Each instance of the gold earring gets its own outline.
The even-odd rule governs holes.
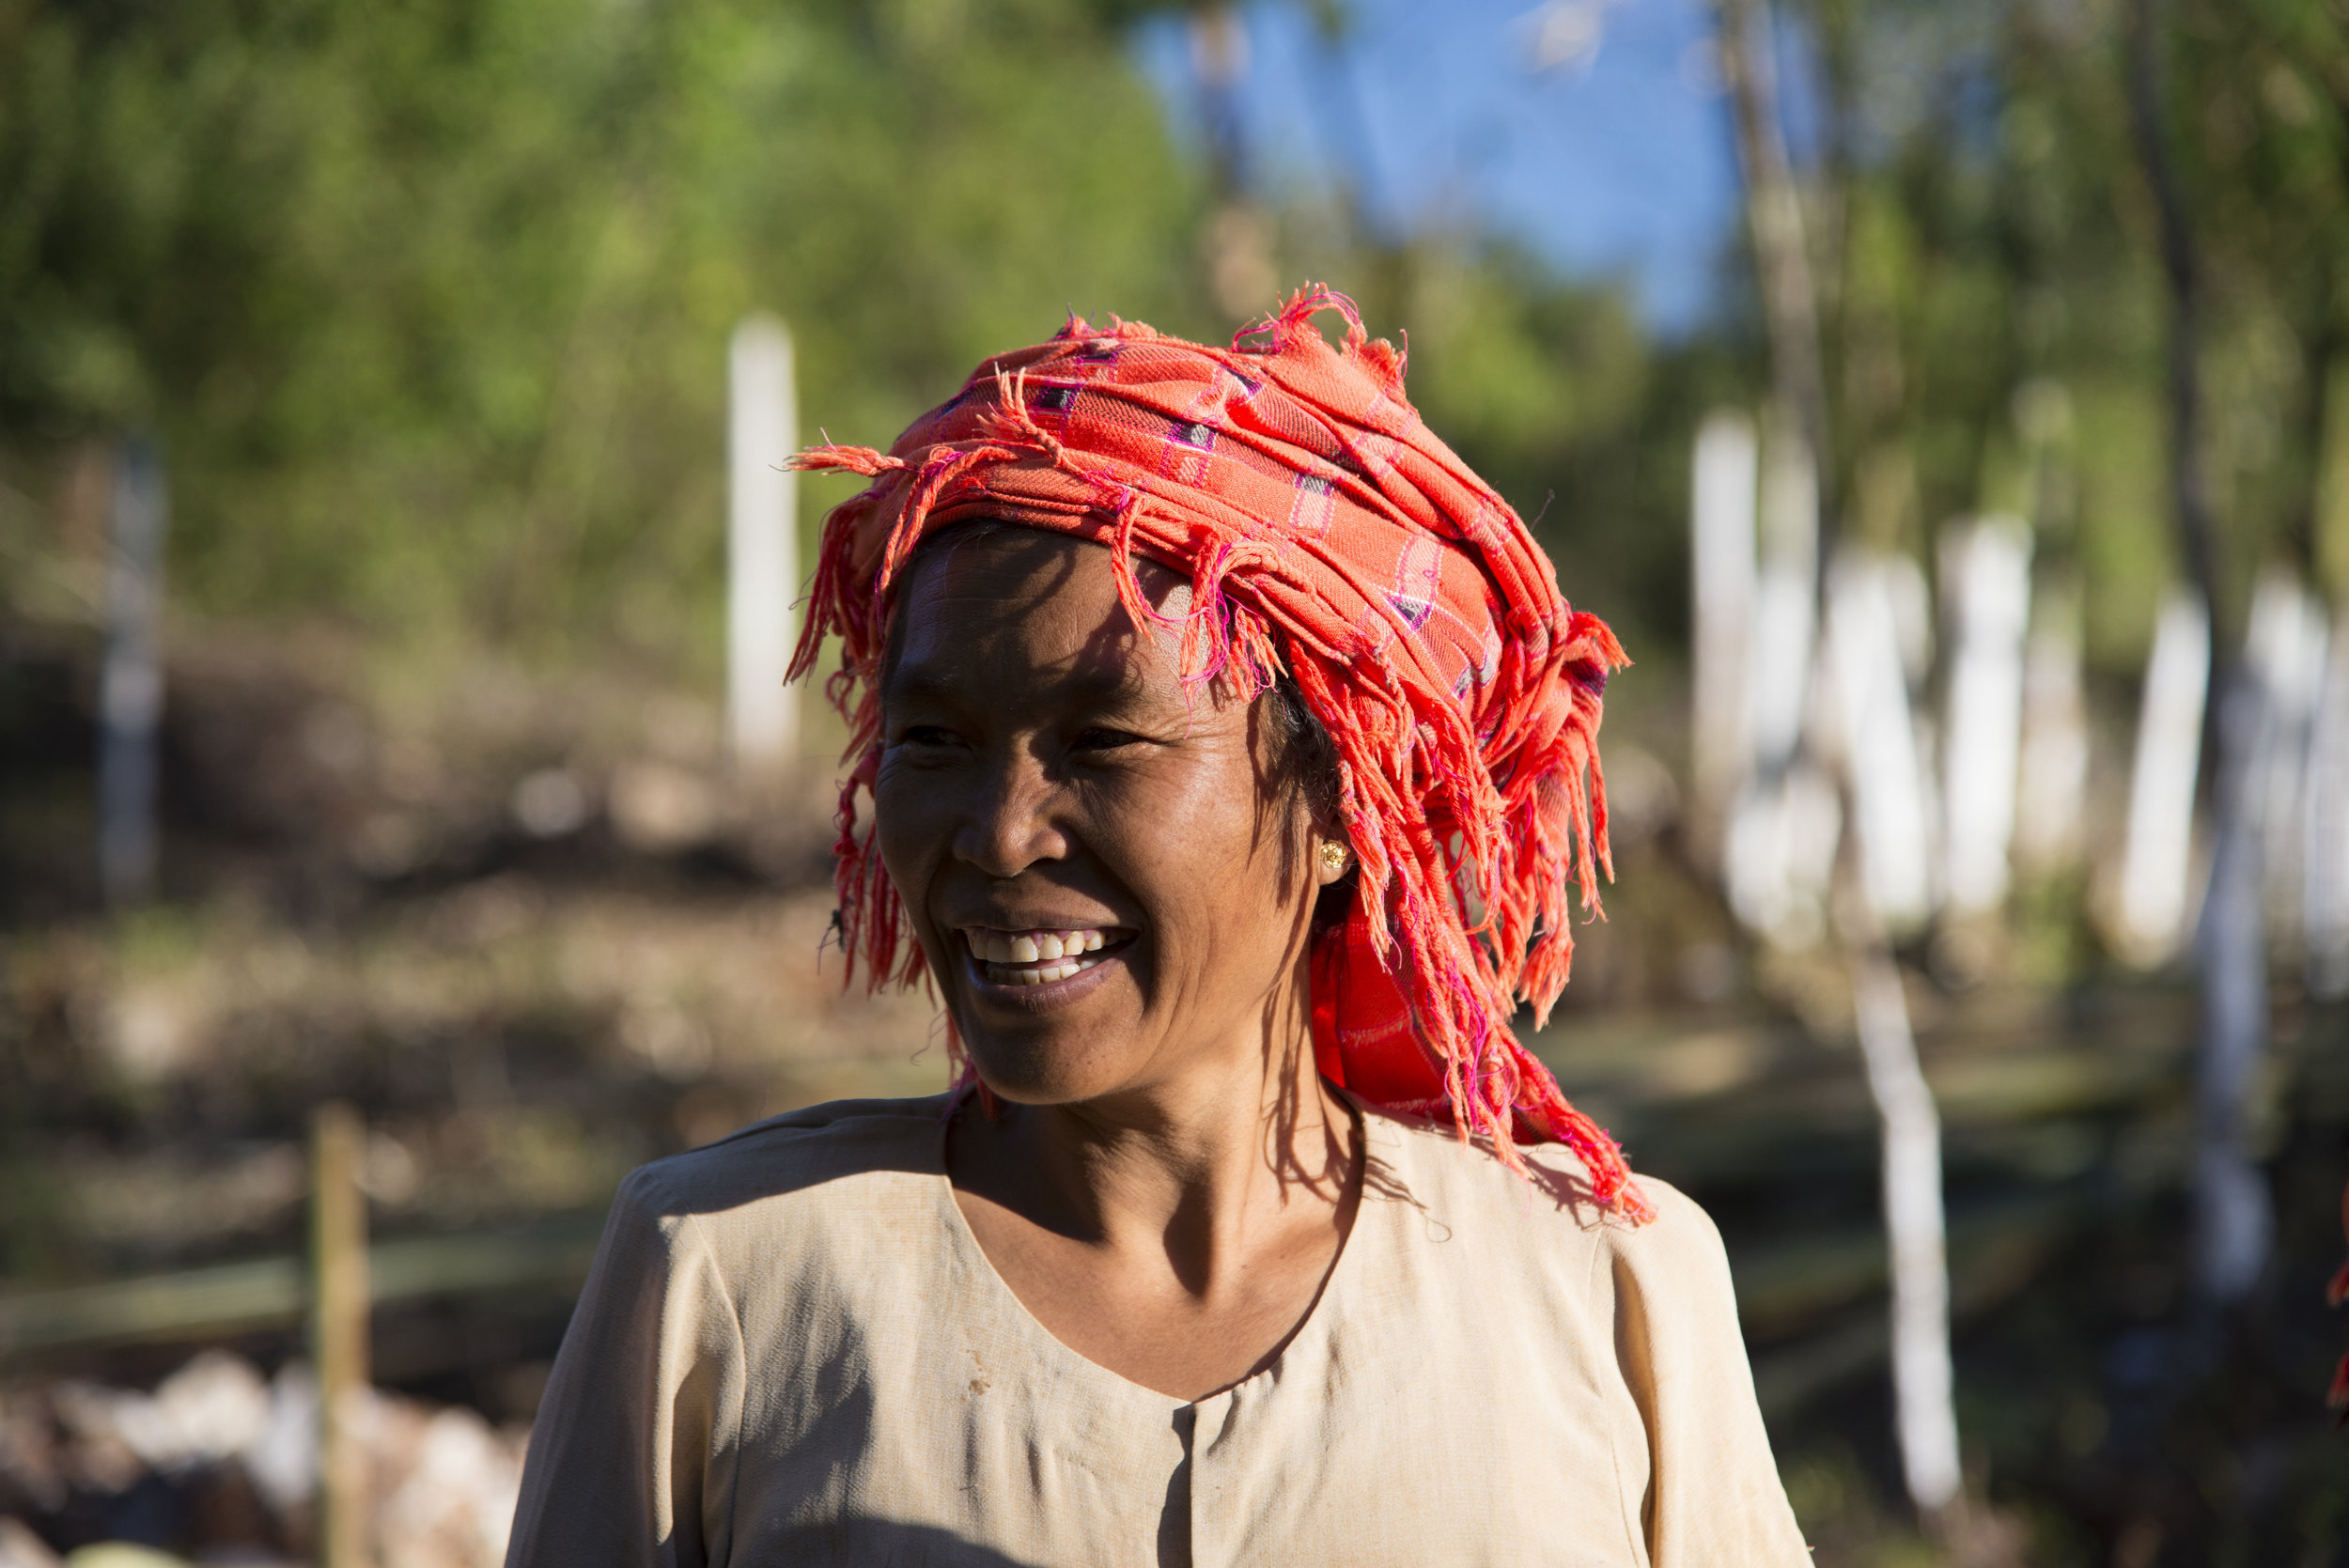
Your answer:
[[[1348,851],[1342,843],[1325,842],[1318,846],[1318,857],[1321,868],[1325,873],[1334,876],[1345,868]]]

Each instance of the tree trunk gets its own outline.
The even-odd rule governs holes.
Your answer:
[[[365,1198],[358,1184],[366,1130],[354,1109],[341,1101],[317,1107],[312,1120],[311,1220],[312,1233],[311,1348],[319,1384],[319,1452],[316,1557],[321,1568],[369,1568],[369,1507],[366,1458],[354,1429],[370,1389],[369,1332],[371,1294],[368,1279]]]
[[[2199,1294],[2207,1306],[2239,1301],[2255,1283],[2266,1258],[2273,1230],[2272,1199],[2249,1151],[2249,1099],[2266,1053],[2268,1016],[2263,862],[2260,813],[2269,703],[2255,666],[2237,660],[2225,670],[2217,696],[2220,765],[2214,793],[2215,831],[2209,884],[2195,942],[2202,971],[2196,1094],[2194,1274]]]
[[[2200,274],[2195,239],[2166,137],[2155,0],[2131,0],[2128,70],[2132,126],[2155,205],[2170,308],[2168,351],[2171,498],[2185,562],[2210,613],[2214,701],[2209,707],[2214,773],[2212,870],[2195,946],[2201,969],[2201,1009],[2197,1089],[2195,1284],[2205,1308],[2232,1303],[2248,1292],[2264,1264],[2272,1224],[2272,1200],[2249,1156],[2247,1117],[2249,1094],[2266,1052],[2267,1026],[2263,878],[2260,857],[2258,767],[2263,743],[2266,702],[2256,670],[2239,657],[2218,576],[2213,509],[2201,455],[2202,394],[2199,365]]]
[[[1747,210],[1770,349],[1774,397],[1800,428],[1822,478],[1831,472],[1831,442],[1822,363],[1818,303],[1802,210],[1779,117],[1767,0],[1719,0],[1719,55],[1734,106],[1737,144],[1747,185]]]
[[[164,691],[161,649],[163,556],[168,503],[161,459],[152,440],[137,436],[120,443],[114,461],[107,598],[100,699],[98,862],[101,893],[110,908],[138,904],[153,895],[156,871],[156,803],[159,740]]]
[[[1913,846],[1887,843],[1880,820],[1875,843],[1861,855],[1865,933],[1848,936],[1859,1026],[1882,1135],[1885,1220],[1891,1255],[1896,1420],[1908,1491],[1928,1525],[1945,1531],[1962,1511],[1957,1432],[1952,1405],[1938,1121],[1929,1087],[1919,1068],[1896,962],[1881,935],[1884,919],[1905,911],[1883,908],[1888,854],[1906,847],[1923,853],[1921,824]],[[1812,505],[1822,537],[1812,576],[1819,581],[1832,558],[1828,474],[1834,472],[1819,324],[1820,309],[1801,207],[1779,120],[1767,0],[1719,0],[1720,56],[1734,103],[1750,223],[1769,342],[1775,403],[1801,432],[1814,487]],[[1855,756],[1846,820],[1865,844],[1864,816],[1875,822],[1883,799],[1865,800]],[[1864,722],[1846,685],[1847,723]]]

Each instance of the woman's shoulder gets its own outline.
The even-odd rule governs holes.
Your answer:
[[[621,1183],[614,1208],[655,1221],[692,1216],[708,1229],[789,1219],[803,1222],[826,1212],[898,1203],[940,1172],[940,1143],[948,1097],[942,1094],[912,1099],[858,1099],[828,1102],[765,1119],[700,1147],[639,1167]]]
[[[1726,1279],[1726,1261],[1719,1233],[1701,1205],[1668,1182],[1641,1173],[1631,1178],[1649,1213],[1635,1219],[1598,1202],[1587,1168],[1569,1147],[1553,1142],[1518,1145],[1523,1172],[1514,1170],[1483,1142],[1463,1140],[1448,1126],[1365,1108],[1369,1145],[1368,1189],[1375,1196],[1385,1184],[1395,1198],[1423,1209],[1452,1234],[1466,1227],[1521,1257],[1581,1258],[1641,1274],[1693,1272]]]

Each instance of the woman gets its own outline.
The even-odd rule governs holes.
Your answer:
[[[1567,975],[1569,879],[1589,898],[1607,851],[1594,737],[1615,642],[1595,617],[1571,613],[1520,520],[1422,426],[1403,396],[1401,355],[1365,336],[1349,302],[1317,290],[1220,351],[1112,320],[992,361],[888,452],[825,447],[800,461],[874,479],[829,519],[799,668],[836,633],[845,658],[831,690],[854,726],[837,854],[841,933],[870,984],[930,981],[943,1001],[957,1086],[932,1100],[822,1105],[637,1172],[624,1186],[539,1415],[510,1563],[1797,1564],[1809,1560],[1769,1460],[1717,1234],[1686,1198],[1628,1170],[1508,1031],[1518,998],[1545,1013]],[[1309,323],[1323,307],[1346,315],[1343,349]]]

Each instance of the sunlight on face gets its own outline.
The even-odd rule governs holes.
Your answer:
[[[1297,988],[1312,894],[1305,808],[1272,784],[1263,708],[1180,682],[1171,631],[1139,634],[1118,601],[1109,551],[1062,536],[1009,528],[941,542],[918,557],[901,590],[894,642],[882,685],[882,748],[875,807],[880,850],[982,1079],[1008,1100],[1067,1104],[1147,1086],[1221,1051],[1236,1062],[1258,1058],[1277,1000]],[[1144,567],[1143,586],[1171,615],[1188,607],[1188,587],[1163,569]]]

